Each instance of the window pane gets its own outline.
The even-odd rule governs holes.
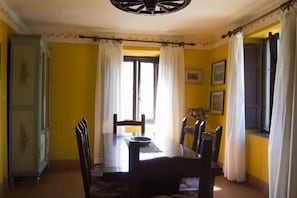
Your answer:
[[[271,66],[270,59],[270,48],[268,40],[266,42],[266,61],[264,73],[264,85],[263,102],[264,100],[263,107],[263,129],[266,129],[264,130],[269,131],[270,123],[270,86],[271,78],[270,80],[271,73],[271,69],[270,64]]]
[[[133,119],[133,68],[134,66],[132,61],[128,61],[130,62],[124,62],[124,66],[122,72],[124,79],[124,83],[120,86],[122,86],[122,90],[124,90],[124,92],[122,100],[125,102],[121,103],[124,105],[122,109],[123,113],[122,115],[125,115],[125,117],[120,119]]]
[[[141,62],[140,65],[140,78],[139,97],[139,113],[141,114],[145,114],[147,120],[148,119],[153,119],[154,117],[154,65],[153,63],[149,63]]]

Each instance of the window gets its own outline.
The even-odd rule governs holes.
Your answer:
[[[246,106],[245,110],[246,116],[246,128],[259,129],[261,128],[261,121],[262,89],[262,51],[262,43],[258,44],[245,44],[244,49],[244,59],[245,91],[245,100]]]
[[[278,50],[279,43],[278,34],[273,35],[269,32],[269,39],[265,39],[262,43],[254,44],[245,44],[244,49],[244,53],[245,61],[244,59],[245,69],[245,89],[246,111],[246,128],[253,129],[260,129],[262,132],[269,133],[271,118],[273,99],[274,84],[276,65]]]
[[[123,89],[125,90],[125,107],[124,105],[125,114],[131,116],[126,119],[140,119],[140,114],[145,114],[147,122],[154,122],[155,114],[155,107],[156,93],[157,83],[158,69],[158,65],[159,57],[129,57],[125,56],[123,69],[124,77]]]

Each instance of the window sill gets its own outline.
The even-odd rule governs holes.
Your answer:
[[[258,136],[260,137],[269,138],[269,134],[260,132],[249,132],[246,134]]]

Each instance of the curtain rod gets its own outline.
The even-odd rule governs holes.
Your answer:
[[[83,38],[93,39],[94,43],[95,42],[99,40],[110,40],[122,42],[121,41],[139,42],[153,43],[164,44],[174,44],[182,46],[187,45],[194,46],[197,44],[193,43],[177,42],[169,42],[146,40],[127,39],[119,38],[113,38],[103,37],[93,36],[89,36],[79,35],[79,38],[85,39]]]
[[[241,31],[242,31],[243,28],[263,18],[275,12],[280,9],[284,10],[289,9],[295,5],[296,1],[297,0],[289,0],[285,2],[278,7],[270,11],[255,19],[231,31],[229,31],[225,34],[221,36],[221,38],[225,38],[225,37],[229,36],[229,37]]]

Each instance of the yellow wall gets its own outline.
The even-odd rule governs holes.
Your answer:
[[[0,21],[0,42],[1,46],[0,55],[0,94],[1,92],[0,101],[0,115],[1,113],[0,120],[0,186],[3,182],[5,177],[7,177],[7,123],[7,55],[8,37],[12,32],[11,28],[8,27],[6,23],[1,20]]]
[[[268,174],[268,146],[269,138],[258,136],[251,134],[247,133],[246,138],[246,157],[247,161],[246,164],[246,168],[248,173],[267,183],[268,183],[269,179]]]
[[[51,43],[50,78],[49,77],[50,85],[50,156],[51,160],[74,159],[78,159],[78,155],[76,139],[74,128],[77,122],[84,116],[89,122],[90,131],[93,131],[94,121],[94,113],[95,83],[98,46],[96,45],[84,44],[73,44]],[[93,133],[90,133],[91,150],[93,150]]]
[[[202,73],[202,83],[196,84],[186,83],[185,90],[185,109],[191,108],[202,107],[208,109],[208,99],[205,95],[206,92],[207,94],[207,87],[209,79],[208,75],[209,71],[210,55],[210,51],[208,50],[194,50],[186,49],[184,53],[185,63],[185,69],[196,69],[201,71]]]
[[[90,44],[50,43],[51,49],[50,76],[50,156],[51,160],[57,160],[78,159],[76,140],[74,130],[77,121],[84,117],[89,121],[90,133],[91,152],[93,152],[93,141],[94,109],[96,66],[98,50],[98,45]],[[202,71],[203,79],[202,84],[186,84],[185,108],[196,107],[203,107],[209,109],[210,91],[215,90],[226,90],[226,84],[222,85],[211,86],[210,80],[212,63],[220,60],[227,59],[228,45],[226,44],[212,50],[185,50],[185,65],[186,69],[198,69]],[[267,145],[268,140],[257,136],[247,135],[247,171],[251,174],[266,182],[268,181],[267,158]],[[0,185],[3,181],[3,177],[7,175],[7,150],[6,101],[2,99],[6,94],[6,58],[1,58],[1,76],[0,83],[1,99],[0,113],[1,111],[0,134],[0,143],[1,141],[0,154],[1,161],[0,166]],[[213,131],[217,125],[223,125],[223,133],[219,158],[219,162],[223,163],[224,155],[226,104],[224,115],[209,115],[207,122],[206,129]],[[1,57],[7,57],[7,48],[3,46],[7,44],[7,37],[8,27],[3,23],[1,23],[0,39],[2,45],[1,49]],[[124,50],[136,50],[140,48],[136,47],[125,47]],[[147,50],[158,51],[158,48],[141,48],[142,50]],[[257,151],[261,149],[263,153]],[[229,77],[227,73],[226,80]]]
[[[208,73],[209,78],[208,87],[208,97],[207,95],[208,101],[211,101],[210,100],[210,92],[213,91],[219,90],[223,90],[225,91],[224,104],[224,111],[223,115],[214,115],[210,113],[208,118],[207,121],[206,130],[209,130],[214,131],[216,127],[216,126],[220,125],[224,128],[223,129],[221,141],[220,150],[218,161],[221,163],[225,162],[224,161],[224,156],[225,136],[225,131],[226,111],[227,107],[226,105],[227,97],[226,99],[227,82],[228,76],[227,72],[228,68],[228,45],[227,44],[220,46],[212,50],[211,55],[211,62],[209,66],[209,75]],[[225,84],[219,85],[211,85],[211,79],[210,81],[211,71],[211,64],[218,61],[222,61],[220,60],[226,60],[226,67]],[[209,102],[208,103],[208,107],[209,106]]]

